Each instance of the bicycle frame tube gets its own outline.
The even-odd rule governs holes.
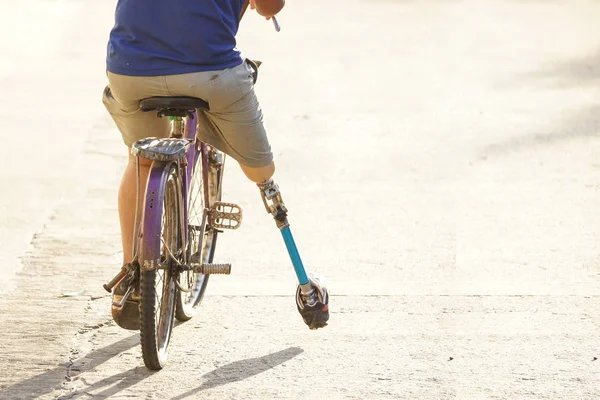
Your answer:
[[[184,221],[188,221],[188,196],[192,180],[193,169],[200,154],[195,141],[196,139],[197,122],[196,117],[196,113],[194,110],[193,114],[194,118],[186,118],[185,134],[187,139],[193,140],[192,144],[189,148],[186,154],[187,168],[186,166],[185,176],[183,176],[183,186],[184,190],[183,197],[183,207]],[[188,228],[187,223],[184,223],[184,232],[186,245],[187,244],[188,234]]]
[[[185,187],[187,192],[191,183],[193,168],[197,161],[198,157],[202,157],[202,175],[204,195],[204,204],[206,208],[209,203],[208,190],[208,147],[205,143],[201,142],[199,152],[196,144],[187,152],[187,160],[188,164],[187,169]],[[193,115],[194,118],[187,118],[186,123],[186,138],[193,140],[195,144],[196,142],[197,124],[198,112],[194,110]],[[187,195],[186,198],[186,214],[187,212]],[[187,219],[187,213],[186,215],[186,221]]]
[[[192,180],[194,167],[198,161],[199,156],[202,158],[202,178],[204,197],[204,207],[206,208],[209,203],[208,192],[208,147],[204,142],[199,142],[199,148],[196,136],[197,132],[197,121],[198,115],[197,111],[192,111],[193,118],[187,117],[186,122],[185,137],[193,141],[193,145],[189,149],[186,154],[187,167],[183,179],[183,187],[185,191],[183,194],[183,207],[184,221],[188,221],[188,198]],[[187,223],[184,223],[184,232],[186,244],[188,236],[188,228]]]
[[[189,185],[191,181],[193,169],[198,157],[200,154],[195,144],[197,129],[197,116],[195,110],[193,113],[194,118],[187,118],[186,123],[186,128],[185,130],[186,138],[194,141],[192,146],[191,146],[186,155],[187,161],[186,179],[186,190],[189,189]]]

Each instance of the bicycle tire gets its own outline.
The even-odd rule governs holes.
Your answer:
[[[182,229],[182,187],[181,180],[176,162],[162,166],[152,167],[151,174],[161,174],[162,183],[156,188],[147,190],[144,214],[145,221],[161,222],[153,226],[160,226],[159,232],[144,232],[142,249],[151,248],[158,249],[159,257],[146,255],[142,252],[142,262],[140,268],[141,293],[140,306],[140,334],[143,360],[146,367],[152,370],[161,370],[167,361],[168,347],[172,332],[175,313],[177,290],[176,281],[183,250]],[[146,268],[144,264],[149,260],[157,260],[161,261],[152,268]]]
[[[195,252],[201,263],[213,263],[218,233],[215,229],[206,230],[206,209],[210,209],[213,203],[220,200],[222,190],[221,186],[224,163],[219,167],[210,166],[207,173],[209,181],[209,203],[208,208],[204,203],[204,190],[202,164],[202,158],[199,158],[194,167],[188,195],[188,261]],[[210,275],[197,274],[192,271],[184,271],[179,276],[179,285],[190,292],[179,290],[177,297],[176,316],[177,320],[184,322],[192,318],[196,313],[197,307],[203,299]]]

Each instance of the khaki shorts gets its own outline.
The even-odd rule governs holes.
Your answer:
[[[155,96],[190,96],[203,99],[209,103],[210,111],[198,113],[198,137],[203,141],[226,153],[245,166],[257,168],[266,166],[274,160],[263,123],[262,111],[255,94],[251,68],[244,62],[238,66],[223,70],[174,75],[148,77],[119,75],[108,72],[109,83],[104,92],[103,101],[121,133],[125,144],[130,147],[137,140],[148,137],[168,137],[170,133],[170,122],[168,118],[159,118],[155,112],[142,112],[139,108],[139,100]]]

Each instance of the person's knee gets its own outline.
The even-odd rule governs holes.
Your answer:
[[[253,168],[245,166],[241,164],[240,165],[245,175],[252,181],[256,183],[261,183],[266,181],[271,178],[274,174],[275,170],[275,166],[274,162],[272,162],[266,166],[257,168]]]

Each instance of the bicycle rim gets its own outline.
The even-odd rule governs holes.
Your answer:
[[[176,281],[178,266],[182,258],[182,247],[181,212],[182,208],[181,195],[181,185],[176,166],[172,165],[168,173],[162,205],[162,218],[160,238],[161,244],[160,264],[153,270],[147,270],[141,269],[141,337],[142,353],[145,365],[150,369],[157,370],[163,367],[167,359],[167,352],[172,332],[175,313],[177,288]]]
[[[210,206],[205,205],[204,186],[201,157],[196,164],[192,176],[188,193],[188,260],[193,258],[202,263],[212,263],[216,247],[217,235],[216,231],[208,228],[206,211],[215,201],[219,200],[221,191],[220,176],[222,169],[209,168],[208,173]],[[188,291],[179,291],[176,314],[176,318],[181,321],[189,320],[196,312],[195,308],[201,303],[208,283],[209,275],[198,274],[191,271],[185,271],[180,274],[179,279],[180,286]]]

